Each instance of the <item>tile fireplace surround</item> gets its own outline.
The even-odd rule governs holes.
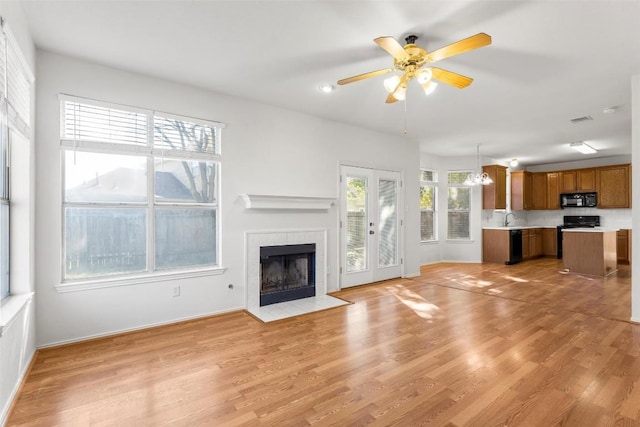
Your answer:
[[[245,231],[245,241],[246,307],[251,314],[266,322],[307,313],[346,304],[347,302],[327,295],[327,262],[326,258],[327,250],[327,229],[294,229],[290,230]],[[303,244],[308,244],[313,242],[316,246],[316,297],[307,298],[260,307],[260,246],[269,246]]]

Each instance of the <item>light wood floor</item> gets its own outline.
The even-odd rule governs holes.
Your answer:
[[[58,348],[39,352],[6,426],[239,426],[353,426],[357,425],[438,426],[571,426],[640,425],[640,325],[630,324],[630,280],[628,271],[604,280],[567,274],[557,260],[543,259],[510,266],[494,264],[440,264],[423,268],[419,278],[388,281],[346,290],[337,294],[355,304],[263,325],[242,311]]]

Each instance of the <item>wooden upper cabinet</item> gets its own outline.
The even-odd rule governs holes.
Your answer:
[[[547,196],[546,209],[560,209],[560,203],[559,199],[560,189],[560,172],[551,172],[547,174],[546,180],[547,184]]]
[[[587,169],[568,170],[559,172],[559,185],[560,193],[587,192],[592,191],[596,191],[596,168],[585,168]]]
[[[582,192],[597,191],[596,178],[596,168],[590,168],[586,169],[581,169],[577,170],[577,192]]]
[[[576,192],[578,187],[577,186],[577,170],[569,170],[567,171],[563,171],[559,172],[560,176],[560,193],[567,193]]]
[[[597,168],[597,180],[598,208],[631,208],[631,184],[630,179],[631,173],[631,168],[629,164],[617,165]]]
[[[511,210],[527,210],[531,209],[531,193],[532,175],[530,172],[522,171],[511,171]]]
[[[488,165],[483,167],[483,172],[487,173],[493,181],[493,184],[483,186],[483,209],[506,209],[506,175],[507,167],[499,165]]]
[[[536,210],[542,210],[547,209],[547,173],[542,172],[540,173],[532,173],[532,181],[531,204],[531,209]]]

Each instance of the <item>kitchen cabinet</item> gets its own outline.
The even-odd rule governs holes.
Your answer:
[[[617,271],[616,248],[617,244],[616,239],[616,232],[613,230],[604,230],[600,231],[580,229],[565,229],[563,232],[563,260],[565,268],[572,272],[590,275],[601,276],[606,276]]]
[[[542,228],[532,228],[530,229],[523,229],[522,232],[523,254],[523,260],[534,258],[538,257],[542,255]]]
[[[598,208],[631,208],[630,181],[630,164],[618,165],[597,168],[596,172],[597,178]]]
[[[489,177],[493,180],[493,183],[488,185],[483,186],[483,209],[506,209],[506,175],[507,167],[499,165],[488,165],[483,167],[483,172],[487,173]]]
[[[546,178],[547,190],[547,194],[546,209],[560,209],[560,203],[559,199],[560,189],[560,172],[551,172],[547,174]]]
[[[538,257],[542,255],[542,228],[537,228],[535,229],[529,229],[529,256],[532,258]]]
[[[573,170],[559,171],[559,189],[560,193],[587,192],[592,191],[596,191],[596,168],[587,168],[583,169],[577,169]]]
[[[547,173],[532,173],[531,188],[532,186],[531,197],[531,210],[543,210],[547,208]]]
[[[631,230],[626,229],[622,229],[617,231],[617,264],[629,264],[631,257]]]
[[[583,192],[596,191],[596,168],[589,168],[583,169],[576,170],[577,174],[577,185],[576,192]]]
[[[542,234],[542,255],[549,257],[557,257],[557,228],[543,228],[541,232]]]
[[[531,195],[532,173],[524,171],[511,171],[511,210],[527,210],[531,209]]]
[[[504,264],[510,260],[510,230],[483,229],[483,262],[492,262]]]
[[[559,171],[560,177],[560,193],[568,193],[577,192],[577,170],[569,170],[565,171]]]

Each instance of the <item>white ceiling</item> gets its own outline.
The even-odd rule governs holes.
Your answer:
[[[597,158],[631,153],[631,76],[640,74],[640,1],[270,1],[28,1],[22,3],[37,47],[119,68],[159,77],[392,134],[402,134],[406,122],[409,138],[419,139],[422,151],[442,156],[475,155],[476,144],[481,144],[482,155],[505,161],[515,156],[525,165],[582,160],[590,157],[569,150],[569,142],[584,140],[599,150]],[[436,92],[427,98],[417,85],[410,85],[405,103],[385,104],[384,76],[345,85],[328,95],[318,92],[319,84],[391,66],[392,58],[372,41],[379,36],[392,36],[401,41],[409,34],[419,35],[417,43],[430,51],[483,31],[493,37],[492,45],[437,62],[437,66],[475,78],[472,86],[462,90],[440,84]],[[573,125],[569,119],[591,115],[594,121]],[[604,107],[619,106],[616,114],[603,114]]]

